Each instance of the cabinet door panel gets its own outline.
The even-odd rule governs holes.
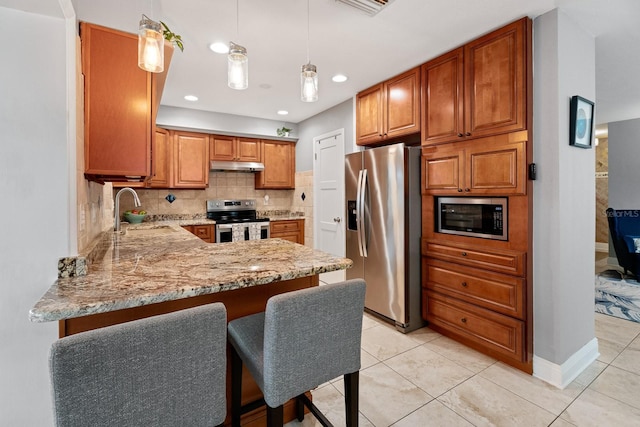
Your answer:
[[[356,100],[356,109],[357,113],[356,122],[356,141],[358,145],[365,145],[371,143],[380,141],[382,139],[383,127],[383,110],[382,106],[383,100],[383,96],[382,83],[368,90],[358,94]]]
[[[422,141],[423,145],[435,144],[459,140],[462,136],[464,115],[463,110],[464,106],[463,99],[464,92],[463,87],[464,82],[463,75],[463,49],[459,48],[437,59],[424,64],[422,68],[423,88],[423,110]]]
[[[211,137],[210,148],[210,156],[211,160],[227,161],[231,161],[235,160],[236,151],[235,146],[236,142],[234,137],[228,136],[230,137],[224,136],[214,135]]]
[[[209,166],[208,159],[209,140],[207,135],[182,132],[176,132],[174,135],[174,187],[179,188],[205,188],[208,183]]]
[[[265,167],[264,171],[255,174],[255,187],[261,189],[293,189],[295,185],[295,147],[292,143],[266,140],[262,142],[263,163]]]
[[[445,193],[458,192],[460,185],[460,155],[458,151],[454,150],[448,150],[446,151],[422,156],[422,192],[435,194],[438,193]]]
[[[172,174],[173,170],[172,165],[172,150],[171,139],[168,131],[163,129],[158,129],[157,128],[152,146],[152,162],[153,176],[150,182],[150,187],[155,188],[170,188],[172,181]]]
[[[525,194],[526,188],[525,141],[507,144],[482,144],[483,148],[470,146],[466,151],[466,162],[468,170],[468,185],[472,192],[476,194]]]
[[[526,125],[526,90],[525,55],[527,51],[524,38],[526,20],[521,20],[467,44],[465,50],[466,73],[468,93],[466,97],[466,128],[472,137],[508,132],[524,129]]]
[[[255,162],[261,162],[262,160],[261,149],[260,151],[261,146],[259,140],[255,139],[247,138],[237,138],[237,149],[236,158],[238,161]]]
[[[403,135],[420,132],[420,69],[416,68],[396,78],[385,83],[384,87],[386,100],[385,115],[386,129],[383,136],[387,138],[392,138]]]
[[[122,176],[149,176],[151,172],[151,142],[152,138],[151,111],[152,74],[141,70],[137,65],[137,36],[106,28],[83,23],[81,27],[83,71],[85,78],[85,174],[90,175]]]

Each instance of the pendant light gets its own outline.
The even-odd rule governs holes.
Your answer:
[[[233,42],[230,41],[228,57],[228,86],[233,89],[240,90],[248,89],[248,57],[246,48]],[[236,0],[237,14],[236,12],[237,22],[237,36],[239,32],[239,0]]]
[[[304,102],[314,102],[318,100],[318,79],[316,66],[310,63],[309,56],[309,0],[307,0],[307,63],[302,66],[301,79],[301,100]]]
[[[152,20],[143,14],[140,23],[138,35],[138,65],[143,70],[156,73],[160,73],[164,71],[164,41],[161,29],[161,24]]]

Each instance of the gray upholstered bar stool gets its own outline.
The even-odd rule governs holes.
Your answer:
[[[223,304],[215,303],[85,332],[63,338],[53,344],[50,355],[50,366],[56,426],[79,426],[136,426],[211,426],[223,424],[226,413],[226,311]]]
[[[231,321],[228,326],[228,338],[232,346],[232,427],[240,426],[240,415],[267,403],[267,427],[279,427],[283,425],[283,403],[296,397],[296,415],[301,422],[304,417],[304,404],[325,427],[332,425],[307,397],[305,392],[344,374],[346,417],[348,427],[358,426],[358,390],[361,348],[362,321],[365,292],[365,281],[357,279],[344,282],[284,293],[272,297],[268,300],[265,312],[244,317]],[[242,368],[243,362],[264,394],[264,400],[241,405]]]

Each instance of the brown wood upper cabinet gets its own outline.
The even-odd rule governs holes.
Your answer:
[[[417,67],[402,74],[359,93],[356,98],[356,128],[358,145],[370,145],[402,136],[420,132],[420,68]]]
[[[422,160],[422,194],[454,195],[459,194],[488,195],[492,194],[501,195],[526,194],[526,131],[477,140],[431,147],[423,147]]]
[[[255,173],[255,189],[295,189],[295,145],[291,142],[268,140],[261,140],[264,167],[264,171]]]
[[[137,64],[137,35],[82,22],[81,27],[82,67],[84,78],[84,112],[85,132],[84,136],[85,154],[85,178],[101,182],[108,181],[142,181],[151,175],[151,148],[156,115],[167,72],[156,74],[143,71]],[[165,49],[165,70],[168,69],[171,53]]]
[[[422,67],[422,144],[427,145],[451,142],[527,129],[527,103],[528,81],[527,77],[530,43],[531,24],[529,18],[523,18],[426,63]]]
[[[204,188],[208,187],[209,169],[209,135],[197,133],[180,131],[169,131],[157,128],[153,148],[154,173],[152,178],[149,182],[149,186],[153,188]]]
[[[212,135],[210,142],[210,160],[227,161],[256,162],[262,162],[262,146],[259,139],[228,136]]]

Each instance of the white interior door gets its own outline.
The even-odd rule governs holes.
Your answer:
[[[314,244],[316,249],[338,256],[344,257],[346,250],[345,246],[344,189],[344,128],[314,138],[314,191],[315,195],[314,206]],[[329,283],[339,282],[345,279],[344,270],[320,274],[320,282]]]

